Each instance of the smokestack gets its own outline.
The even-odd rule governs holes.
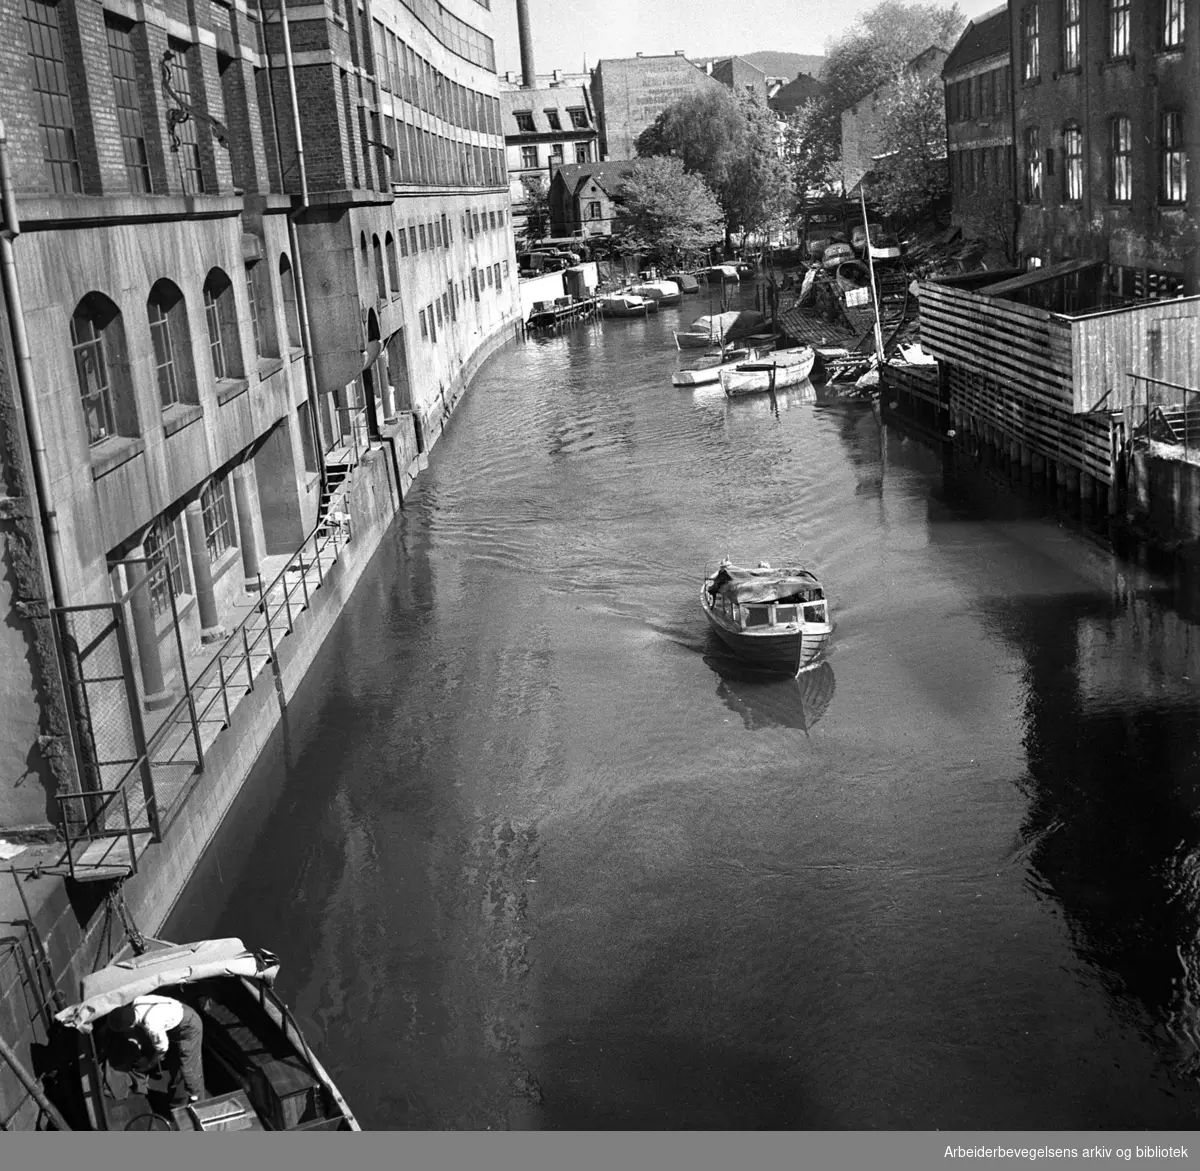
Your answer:
[[[517,14],[520,54],[523,79],[523,88],[530,89],[536,88],[536,78],[533,53],[531,32],[528,9],[528,0],[517,0]]]

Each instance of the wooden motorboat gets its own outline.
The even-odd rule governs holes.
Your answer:
[[[704,582],[701,599],[703,611],[719,639],[742,659],[757,666],[796,674],[822,662],[833,628],[824,587],[811,571],[795,565],[776,569],[763,561],[754,569],[736,567],[726,558]]]
[[[680,288],[673,280],[652,280],[633,285],[629,291],[633,294],[656,302],[661,306],[667,306],[680,303],[682,296]]]
[[[737,283],[741,281],[737,266],[733,264],[722,264],[713,266],[705,270],[703,276],[711,283]]]
[[[599,298],[600,311],[604,317],[642,317],[657,309],[657,305],[640,296],[629,293],[605,294]]]
[[[695,293],[699,291],[699,283],[694,274],[682,272],[667,273],[665,279],[676,284],[683,294]]]
[[[816,355],[811,345],[769,352],[756,360],[734,365],[732,369],[723,369],[719,376],[724,393],[731,398],[745,395],[775,391],[799,384],[806,380],[812,370]]]
[[[220,1130],[361,1130],[355,1117],[305,1039],[290,1012],[272,989],[280,961],[272,953],[247,949],[239,939],[227,938],[180,945],[148,940],[145,953],[122,958],[81,979],[80,1001],[55,1015],[61,1023],[79,1031],[78,1061],[73,1082],[79,1086],[78,1129],[211,1131]],[[174,1108],[167,1101],[166,1076],[151,1074],[146,1092],[137,1091],[126,1060],[117,1056],[123,1040],[126,1050],[131,1042],[107,1027],[109,1013],[147,993],[168,996],[185,1003],[199,1014],[203,1028],[202,1052],[207,1099]]]
[[[724,357],[709,365],[675,372],[672,376],[673,386],[691,387],[719,383],[722,371],[737,369],[738,365],[751,361],[757,361],[761,356],[770,351],[762,350],[732,349],[727,351]]]

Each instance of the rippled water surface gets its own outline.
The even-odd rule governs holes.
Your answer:
[[[1200,1114],[1194,1075],[1199,1047],[1196,630],[1178,585],[1125,562],[975,461],[922,444],[861,406],[817,404],[809,387],[780,399],[726,402],[719,389],[675,390],[671,331],[709,307],[696,298],[646,321],[617,321],[505,350],[482,370],[167,928],[172,938],[234,933],[283,956],[280,989],[367,1128],[1192,1128]],[[830,664],[795,681],[757,678],[721,657],[697,604],[703,572],[725,554],[742,561],[803,556],[826,580],[838,624]]]

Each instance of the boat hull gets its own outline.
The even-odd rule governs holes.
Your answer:
[[[701,604],[708,622],[722,643],[744,661],[759,668],[797,673],[815,666],[823,661],[833,628],[831,624],[800,623],[788,630],[771,629],[747,631],[733,625],[713,609],[709,592],[710,581],[706,581],[702,589]]]
[[[768,392],[772,389],[771,372],[766,370],[743,371],[735,368],[722,370],[719,377],[724,392],[731,398]],[[776,391],[800,384],[810,376],[815,360],[815,352],[810,349],[795,362],[777,363],[774,375],[774,387]]]

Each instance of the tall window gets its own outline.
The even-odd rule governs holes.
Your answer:
[[[260,260],[246,265],[245,272],[251,324],[255,353],[261,357],[278,357],[279,353],[271,293],[269,269],[264,261]]]
[[[127,177],[130,191],[136,193],[149,193],[151,189],[150,173],[143,131],[140,101],[137,84],[137,70],[129,23],[105,12],[105,20],[111,72],[113,77],[115,101]]]
[[[602,209],[600,201],[589,201],[588,205],[587,216],[588,220],[600,220],[602,217]]]
[[[195,118],[191,117],[186,121],[176,125],[175,132],[179,140],[176,156],[183,191],[188,194],[202,194],[205,190]],[[171,86],[187,104],[192,105],[190,66],[194,54],[192,46],[170,39],[167,44],[174,55],[170,70]]]
[[[1081,64],[1080,39],[1081,29],[1081,0],[1062,0],[1063,31],[1062,42],[1062,67],[1064,71],[1078,69]]]
[[[586,163],[590,161],[589,152],[589,143],[585,142],[580,142],[575,144],[575,163]]]
[[[379,300],[387,300],[388,290],[382,246],[378,236],[374,235],[372,239],[372,250],[374,265],[374,271],[377,296]]]
[[[1161,165],[1160,176],[1160,202],[1167,204],[1183,204],[1186,200],[1187,194],[1186,171],[1186,154],[1183,135],[1183,114],[1178,111],[1167,111],[1161,115],[1160,150]]]
[[[242,378],[241,355],[237,332],[236,307],[233,288],[226,274],[219,269],[213,269],[206,279],[203,290],[205,312],[214,377],[218,380]]]
[[[1067,201],[1081,201],[1083,196],[1083,136],[1081,128],[1077,125],[1071,124],[1064,129],[1065,193]]]
[[[1184,40],[1184,32],[1185,26],[1184,17],[1185,9],[1184,0],[1162,0],[1162,24],[1160,41],[1162,49],[1173,49],[1182,47]]]
[[[281,289],[289,347],[298,348],[302,345],[301,338],[297,297],[294,274],[287,256],[280,256],[279,267]]]
[[[537,146],[525,146],[521,148],[521,166],[524,168],[535,168],[539,166],[539,155]]]
[[[213,478],[201,494],[201,507],[206,546],[210,563],[214,562],[233,545],[233,528],[230,515],[228,482],[223,475]]]
[[[32,86],[41,133],[42,155],[53,192],[78,193],[82,191],[73,117],[57,4],[51,0],[23,0],[27,46],[32,68]]]
[[[89,446],[118,435],[133,436],[137,434],[137,418],[129,375],[128,361],[120,312],[114,304],[100,293],[90,293],[78,303],[71,318],[70,332],[80,397],[87,428]]]
[[[400,280],[395,238],[391,232],[387,232],[385,238],[385,249],[388,271],[389,283],[394,294],[399,292]],[[403,232],[400,237],[403,238]]]
[[[1021,12],[1022,54],[1022,81],[1030,81],[1040,76],[1039,46],[1039,12],[1037,4],[1028,4]]]
[[[153,286],[147,302],[147,312],[153,348],[155,373],[163,410],[182,402],[196,403],[197,398],[190,358],[191,349],[186,314],[186,304],[180,289],[167,279],[161,279]]]
[[[1111,120],[1109,130],[1109,200],[1114,203],[1124,203],[1131,201],[1132,179],[1132,139],[1130,118],[1124,116],[1116,116]]]
[[[143,539],[143,547],[152,571],[165,564],[165,572],[151,573],[149,589],[152,610],[157,617],[171,611],[170,597],[172,592],[177,596],[188,593],[190,584],[182,556],[181,521],[179,515],[169,518],[163,514],[150,526]]]
[[[1108,56],[1115,59],[1128,57],[1130,50],[1130,14],[1131,0],[1108,0]]]
[[[1040,135],[1038,127],[1028,127],[1024,132],[1023,140],[1025,153],[1025,203],[1040,203],[1042,196],[1042,161],[1040,147]]]

